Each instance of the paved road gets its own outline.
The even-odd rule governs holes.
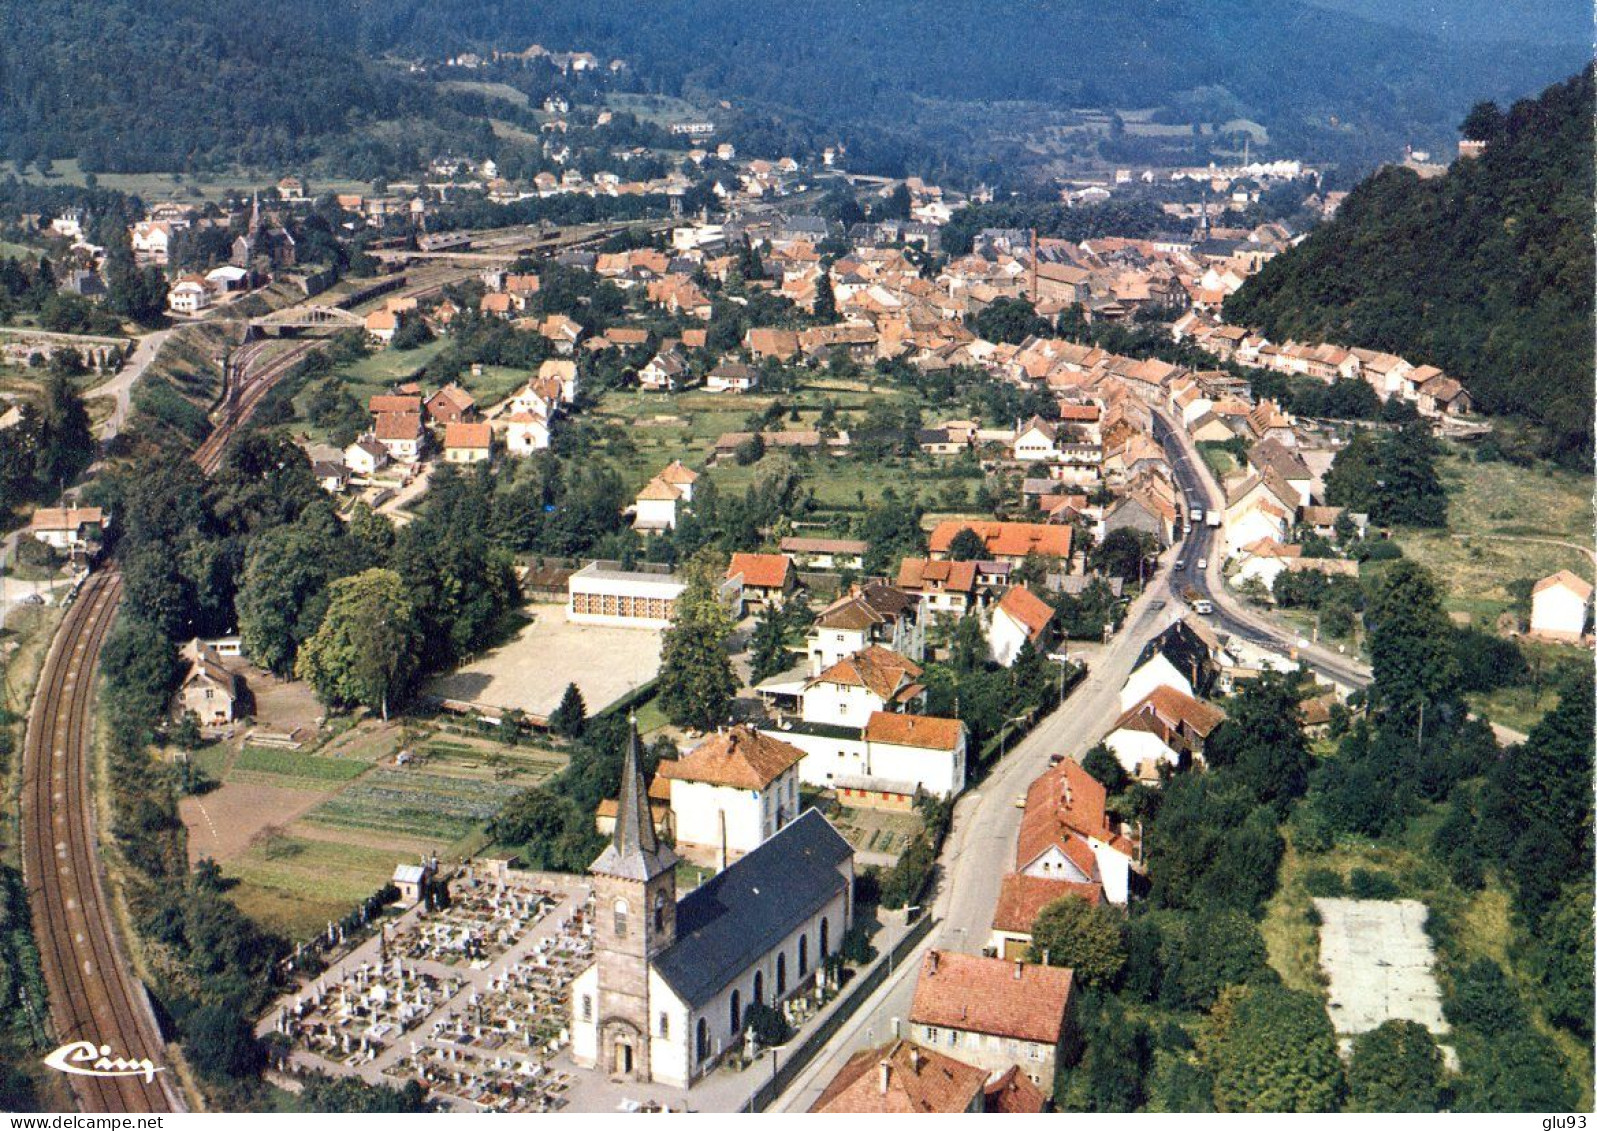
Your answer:
[[[1057,752],[1079,760],[1106,732],[1120,713],[1118,693],[1147,642],[1188,610],[1174,590],[1192,588],[1215,604],[1214,628],[1284,654],[1296,646],[1298,656],[1315,672],[1356,688],[1369,684],[1369,669],[1352,658],[1319,647],[1298,645],[1295,634],[1243,607],[1225,588],[1220,574],[1225,550],[1222,531],[1204,526],[1165,554],[1160,572],[1131,608],[1125,626],[1094,663],[1089,678],[1000,762],[988,779],[961,798],[940,859],[942,874],[931,911],[940,921],[923,942],[773,1106],[773,1111],[806,1111],[852,1053],[890,1039],[910,1008],[916,974],[925,951],[933,947],[978,954],[987,941],[1001,877],[1013,869],[1013,853],[1022,813],[1016,802]],[[1165,447],[1180,486],[1207,510],[1222,503],[1223,496],[1186,433],[1156,411],[1155,435]],[[1172,563],[1178,555],[1189,563],[1188,570],[1173,574]],[[1209,565],[1200,572],[1195,564],[1206,557]]]
[[[1181,615],[1183,610],[1170,592],[1168,564],[1130,608],[1125,626],[1095,660],[1088,678],[1076,687],[1064,702],[1006,754],[985,781],[961,797],[940,858],[942,873],[931,912],[940,922],[809,1067],[771,1108],[777,1111],[806,1111],[851,1054],[893,1037],[895,1022],[907,1017],[919,964],[930,947],[978,954],[987,943],[1001,876],[1013,870],[1015,846],[1023,811],[1016,803],[1056,753],[1078,759],[1103,737],[1120,713],[1119,692],[1146,643]]]
[[[129,410],[132,387],[144,374],[162,347],[178,327],[171,327],[141,336],[130,358],[112,378],[86,392],[85,399],[109,396],[115,397],[115,406],[110,416],[103,422],[99,439],[103,443],[116,437],[125,424]]]
[[[1189,587],[1214,604],[1215,612],[1211,620],[1217,630],[1285,655],[1295,649],[1297,657],[1317,673],[1350,688],[1364,688],[1370,681],[1369,669],[1355,658],[1300,640],[1296,633],[1245,607],[1225,586],[1221,575],[1227,550],[1223,528],[1195,527],[1180,548],[1189,567],[1177,577],[1176,586],[1183,590]],[[1162,411],[1154,411],[1154,435],[1164,447],[1179,487],[1207,511],[1223,506],[1224,495],[1187,433]],[[1197,569],[1197,562],[1207,558],[1207,569]]]

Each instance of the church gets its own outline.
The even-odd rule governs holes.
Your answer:
[[[625,761],[613,841],[590,867],[595,894],[594,963],[573,982],[571,1004],[572,1057],[579,1065],[604,1072],[613,1078],[687,1087],[714,1068],[724,1053],[741,1046],[749,1006],[775,1005],[811,985],[851,924],[853,911],[853,849],[819,811],[808,810],[736,862],[680,899],[676,896],[676,853],[655,835],[635,727]]]

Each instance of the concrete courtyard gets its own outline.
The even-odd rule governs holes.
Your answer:
[[[567,685],[574,682],[582,692],[589,715],[595,714],[657,676],[663,636],[658,630],[568,623],[564,603],[536,603],[524,608],[533,620],[508,643],[482,655],[455,672],[431,682],[428,690],[440,697],[498,710],[518,709],[533,717],[546,718],[558,705]]]
[[[1321,917],[1320,962],[1329,980],[1327,1009],[1338,1036],[1348,1038],[1373,1029],[1389,1019],[1411,1020],[1425,1026],[1433,1035],[1443,1036],[1449,1029],[1442,1010],[1440,990],[1434,974],[1435,953],[1424,929],[1429,910],[1414,900],[1382,901],[1317,897],[1313,902]]]

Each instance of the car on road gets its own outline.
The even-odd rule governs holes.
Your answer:
[[[1195,612],[1205,616],[1213,614],[1214,610],[1212,602],[1206,599],[1199,599],[1192,602],[1192,606]]]
[[[1061,753],[1057,753],[1050,755],[1048,761],[1050,766],[1056,766],[1064,760],[1065,755]]]
[[[1166,601],[1160,599],[1150,603],[1150,610],[1156,612],[1161,611],[1166,608]]]
[[[1015,807],[1021,809],[1025,809],[1027,804],[1027,798],[1025,794],[1020,794],[1015,797],[1014,802]]]
[[[1197,568],[1200,570],[1205,570],[1208,564],[1206,556],[1205,558],[1200,558],[1197,563]]]
[[[1177,559],[1174,564],[1173,569],[1178,572],[1184,571],[1187,566],[1185,559]]]

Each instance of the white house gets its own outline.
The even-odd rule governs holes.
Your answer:
[[[967,732],[961,720],[882,711],[872,713],[863,731],[867,748],[864,772],[852,781],[847,774],[839,777],[832,784],[847,805],[846,791],[857,790],[908,794],[911,802],[917,791],[948,799],[962,792],[966,779]]]
[[[363,438],[348,446],[343,453],[344,465],[354,474],[365,476],[371,475],[388,463],[388,453],[386,448],[371,438]]]
[[[925,689],[917,682],[922,670],[919,664],[884,647],[872,645],[837,662],[807,681],[802,694],[801,718],[806,722],[848,727],[863,727],[874,712],[905,709],[923,699]]]
[[[1531,634],[1551,640],[1578,644],[1583,635],[1593,595],[1593,586],[1568,570],[1561,570],[1535,583],[1532,593]]]
[[[524,456],[550,447],[551,435],[547,419],[540,415],[528,412],[513,412],[505,417],[506,428],[505,439],[507,452],[512,455]]]
[[[805,755],[799,748],[741,724],[715,733],[680,759],[660,762],[658,774],[671,782],[670,802],[677,849],[691,855],[693,848],[722,865],[756,849],[799,814],[799,764]]]
[[[1013,445],[1013,456],[1016,460],[1029,461],[1051,461],[1058,458],[1057,431],[1054,425],[1038,417],[1034,417],[1018,430]]]
[[[168,305],[172,312],[193,315],[206,308],[210,301],[210,292],[202,278],[190,275],[181,279],[173,285],[168,294]]]
[[[994,609],[988,627],[988,642],[994,661],[1004,667],[1011,666],[1027,640],[1040,648],[1053,616],[1053,608],[1022,585],[1011,588]]]
[[[376,417],[373,437],[387,452],[391,460],[403,463],[413,463],[420,459],[424,435],[420,413],[393,412],[380,414]]]
[[[1127,773],[1144,782],[1157,783],[1159,764],[1179,765],[1184,759],[1202,760],[1203,747],[1208,737],[1226,716],[1220,709],[1167,686],[1156,688],[1122,715],[1105,738],[1104,743],[1116,756]]]
[[[685,501],[680,490],[657,476],[648,483],[636,496],[634,514],[634,528],[646,531],[670,530],[675,528],[678,520],[678,506]]]
[[[91,540],[99,538],[103,524],[103,513],[100,507],[68,507],[64,508],[39,508],[32,515],[28,529],[31,536],[57,550],[71,550],[81,548]]]
[[[1122,906],[1128,901],[1131,871],[1140,869],[1140,847],[1111,823],[1106,811],[1107,790],[1072,759],[1066,758],[1035,780],[1027,792],[1025,810],[1017,839],[1016,872],[1042,878],[1100,885],[1107,901]]]

